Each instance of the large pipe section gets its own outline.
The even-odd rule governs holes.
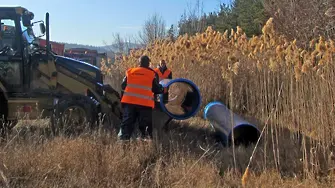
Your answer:
[[[232,113],[225,105],[219,102],[211,102],[205,107],[204,114],[204,118],[208,120],[213,128],[214,128],[220,139],[224,145],[232,146],[232,132],[234,136],[234,145],[244,145],[246,146],[257,141],[260,135],[259,129],[254,125],[248,122],[241,117],[236,114]]]
[[[187,119],[193,116],[199,111],[201,103],[201,97],[200,92],[197,86],[191,81],[187,79],[181,78],[175,79],[164,79],[159,82],[163,87],[168,88],[168,94],[159,94],[159,103],[160,109],[170,117],[177,120],[182,120]],[[168,95],[168,100],[164,102],[164,95]]]

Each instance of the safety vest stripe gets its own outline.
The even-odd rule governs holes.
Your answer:
[[[127,84],[127,87],[129,87],[141,89],[147,90],[151,91],[153,89],[149,87],[136,84]]]
[[[152,97],[142,95],[134,93],[126,92],[125,91],[123,95],[126,96],[130,96],[137,97],[149,100],[154,100],[154,98]]]

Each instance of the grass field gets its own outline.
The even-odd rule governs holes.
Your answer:
[[[209,28],[206,32],[195,36],[182,36],[174,42],[164,41],[157,41],[146,49],[131,52],[130,56],[125,56],[114,65],[105,65],[102,69],[110,79],[111,86],[119,91],[122,78],[126,69],[136,65],[138,57],[143,54],[149,55],[154,63],[165,58],[175,77],[181,77],[189,79],[199,86],[203,98],[202,107],[214,100],[220,100],[236,112],[265,131],[253,156],[254,146],[224,148],[213,139],[209,123],[202,119],[202,111],[195,117],[185,121],[174,121],[168,131],[150,143],[136,141],[126,144],[117,142],[115,135],[109,136],[100,132],[85,134],[73,139],[62,137],[48,137],[48,131],[44,129],[19,129],[24,131],[9,135],[9,141],[0,145],[0,186],[17,187],[243,187],[334,187],[334,178],[333,171],[335,159],[333,155],[334,143],[334,113],[335,101],[334,88],[335,84],[334,77],[334,41],[327,41],[321,37],[311,41],[309,49],[300,49],[295,45],[296,41],[288,41],[282,36],[278,36],[273,28],[272,19],[263,27],[263,35],[248,39],[239,27],[236,32],[217,33]],[[252,156],[249,168],[246,168]]]
[[[234,167],[232,148],[224,148],[210,136],[212,132],[208,128],[208,122],[196,118],[185,122],[173,122],[169,131],[164,133],[164,139],[156,139],[151,143],[136,141],[126,144],[117,141],[115,135],[110,135],[98,132],[84,134],[77,138],[49,137],[48,128],[40,128],[25,126],[21,126],[10,137],[9,142],[2,144],[0,148],[1,169],[0,174],[2,179],[0,187],[19,187],[241,187],[241,179],[254,147],[244,148],[245,147],[235,148],[236,167]],[[269,138],[270,132],[266,133],[268,140],[264,140],[261,147],[256,153],[246,180],[247,187],[332,187],[333,177],[326,174],[308,173],[304,175],[303,171],[305,162],[301,151],[302,143],[298,136],[282,130],[282,134],[278,141],[280,145],[275,149],[280,151],[280,161],[276,161],[273,155],[273,148],[262,146],[268,142],[272,142]],[[276,162],[280,171],[276,171]]]

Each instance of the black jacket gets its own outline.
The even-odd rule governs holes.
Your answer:
[[[154,72],[155,72],[155,78],[153,79],[152,88],[152,92],[155,94],[162,94],[164,91],[164,87],[160,84],[159,83],[159,79],[158,75],[153,69],[145,67],[141,67],[144,68],[146,68]],[[121,96],[122,98],[125,89],[127,85],[127,77],[125,76],[122,82],[121,86],[122,90],[121,92]]]

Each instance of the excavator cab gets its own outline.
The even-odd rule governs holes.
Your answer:
[[[24,87],[27,85],[24,76],[25,71],[23,66],[25,62],[24,55],[25,46],[24,35],[30,35],[34,34],[26,28],[30,28],[31,24],[29,19],[34,17],[32,13],[23,14],[21,15],[17,13],[24,11],[24,9],[16,8],[5,7],[0,9],[0,20],[1,24],[0,33],[0,87],[1,91],[6,93],[6,98],[10,97],[16,93],[23,92],[28,88]],[[24,22],[20,20],[25,20]]]

